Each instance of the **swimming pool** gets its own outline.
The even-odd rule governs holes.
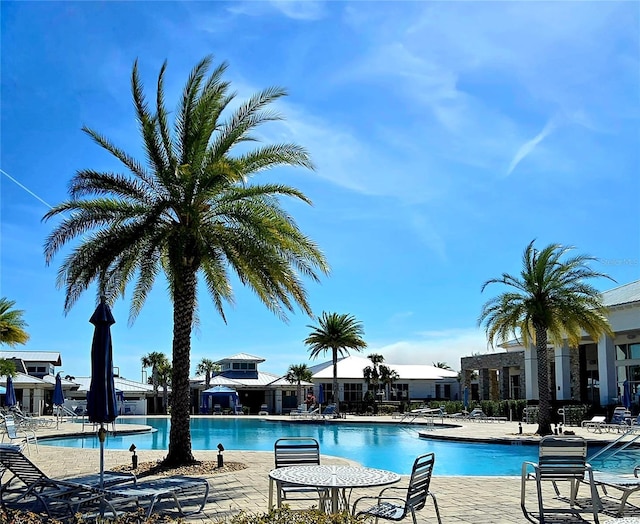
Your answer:
[[[272,451],[276,438],[288,436],[311,436],[319,441],[322,453],[355,460],[366,466],[386,469],[402,474],[409,474],[415,456],[429,452],[436,452],[435,473],[440,475],[463,476],[487,476],[520,475],[523,460],[537,462],[538,447],[534,445],[511,445],[445,441],[419,438],[418,427],[398,424],[326,423],[296,423],[237,417],[233,418],[204,417],[191,419],[192,446],[197,459],[197,450],[216,450],[219,442],[228,450]],[[105,445],[106,449],[128,449],[133,442],[138,449],[167,450],[169,441],[169,420],[164,418],[137,418],[118,419],[118,424],[142,424],[152,426],[156,431],[151,433],[128,435],[108,435]],[[86,438],[48,439],[40,443],[68,447],[99,448],[97,437]],[[631,451],[606,465],[610,470],[631,472],[637,461],[637,452]]]

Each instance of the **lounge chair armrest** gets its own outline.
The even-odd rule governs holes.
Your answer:
[[[384,498],[384,494],[390,491],[394,491],[406,492],[407,488],[408,487],[390,486],[392,487],[387,487],[381,490],[376,498]]]

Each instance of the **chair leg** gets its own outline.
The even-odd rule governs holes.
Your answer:
[[[539,518],[540,524],[544,524],[544,510],[542,496],[542,487],[540,478],[538,474],[536,474],[536,481],[537,493],[539,512]],[[553,483],[557,492],[557,486]]]
[[[440,516],[439,509],[435,495],[429,491],[428,496],[429,494],[432,498],[436,515],[438,524],[442,524],[441,518]]]

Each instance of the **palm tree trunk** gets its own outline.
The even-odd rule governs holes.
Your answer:
[[[337,367],[338,353],[336,348],[332,348],[333,368],[333,400],[336,406],[335,412],[339,414],[339,408],[338,385],[338,372]]]
[[[174,329],[173,336],[172,401],[170,440],[168,454],[164,463],[171,466],[178,466],[196,462],[192,452],[190,429],[190,384],[189,380],[190,360],[190,347],[192,324],[195,305],[196,275],[194,271],[185,270],[181,279],[174,292]]]
[[[548,355],[547,346],[547,337],[546,328],[539,326],[534,326],[536,334],[536,345],[537,353],[538,375],[539,403],[539,412],[537,433],[542,436],[552,434],[551,423],[551,408],[550,403],[549,380]]]

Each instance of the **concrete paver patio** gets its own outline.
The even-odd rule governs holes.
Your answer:
[[[436,495],[444,523],[467,523],[471,524],[498,523],[519,523],[527,521],[520,508],[520,477],[446,477],[435,474],[430,488]],[[268,473],[273,467],[273,453],[228,450],[224,452],[224,461],[246,463],[247,469],[205,475],[211,487],[207,503],[203,512],[187,518],[186,522],[218,522],[242,510],[253,513],[267,512],[268,500]],[[99,464],[99,451],[94,449],[68,448],[40,445],[38,454],[33,448],[29,458],[50,476],[62,478],[97,472]],[[523,435],[518,435],[518,424],[514,422],[499,423],[456,421],[459,427],[437,430],[429,433],[443,437],[472,439],[516,439],[537,440],[532,434],[535,430],[535,425],[523,425]],[[131,453],[124,451],[105,450],[105,469],[131,464]],[[66,422],[57,430],[38,430],[41,439],[47,434],[58,436],[82,432],[82,425]],[[594,441],[610,441],[618,436],[614,433],[592,433],[580,428],[571,427],[576,434]],[[594,522],[590,513],[583,513],[580,517],[559,515],[545,521],[549,522]],[[137,450],[139,462],[155,461],[165,457],[166,451]],[[429,504],[417,514],[419,523],[436,522],[433,507]],[[535,488],[531,482],[527,490],[527,509],[537,515]],[[348,421],[400,423],[390,417],[349,417]],[[217,450],[203,451],[193,451],[197,459],[215,461],[218,454]],[[348,464],[348,460],[322,455],[323,464]],[[377,493],[377,489],[358,489],[354,497]],[[614,514],[602,512],[599,522],[606,522],[614,518]],[[563,502],[553,501],[551,505],[569,507]],[[552,499],[552,491],[546,493],[545,502]],[[639,516],[639,512],[631,507],[629,514]],[[584,489],[580,495],[584,498],[589,490]],[[473,458],[460,456],[458,460],[470,460]],[[91,433],[91,426],[86,426],[85,433]],[[404,478],[399,485],[404,486],[408,479]],[[294,502],[291,507],[305,507]],[[417,432],[421,425],[414,424]],[[359,457],[352,457],[356,464]]]

